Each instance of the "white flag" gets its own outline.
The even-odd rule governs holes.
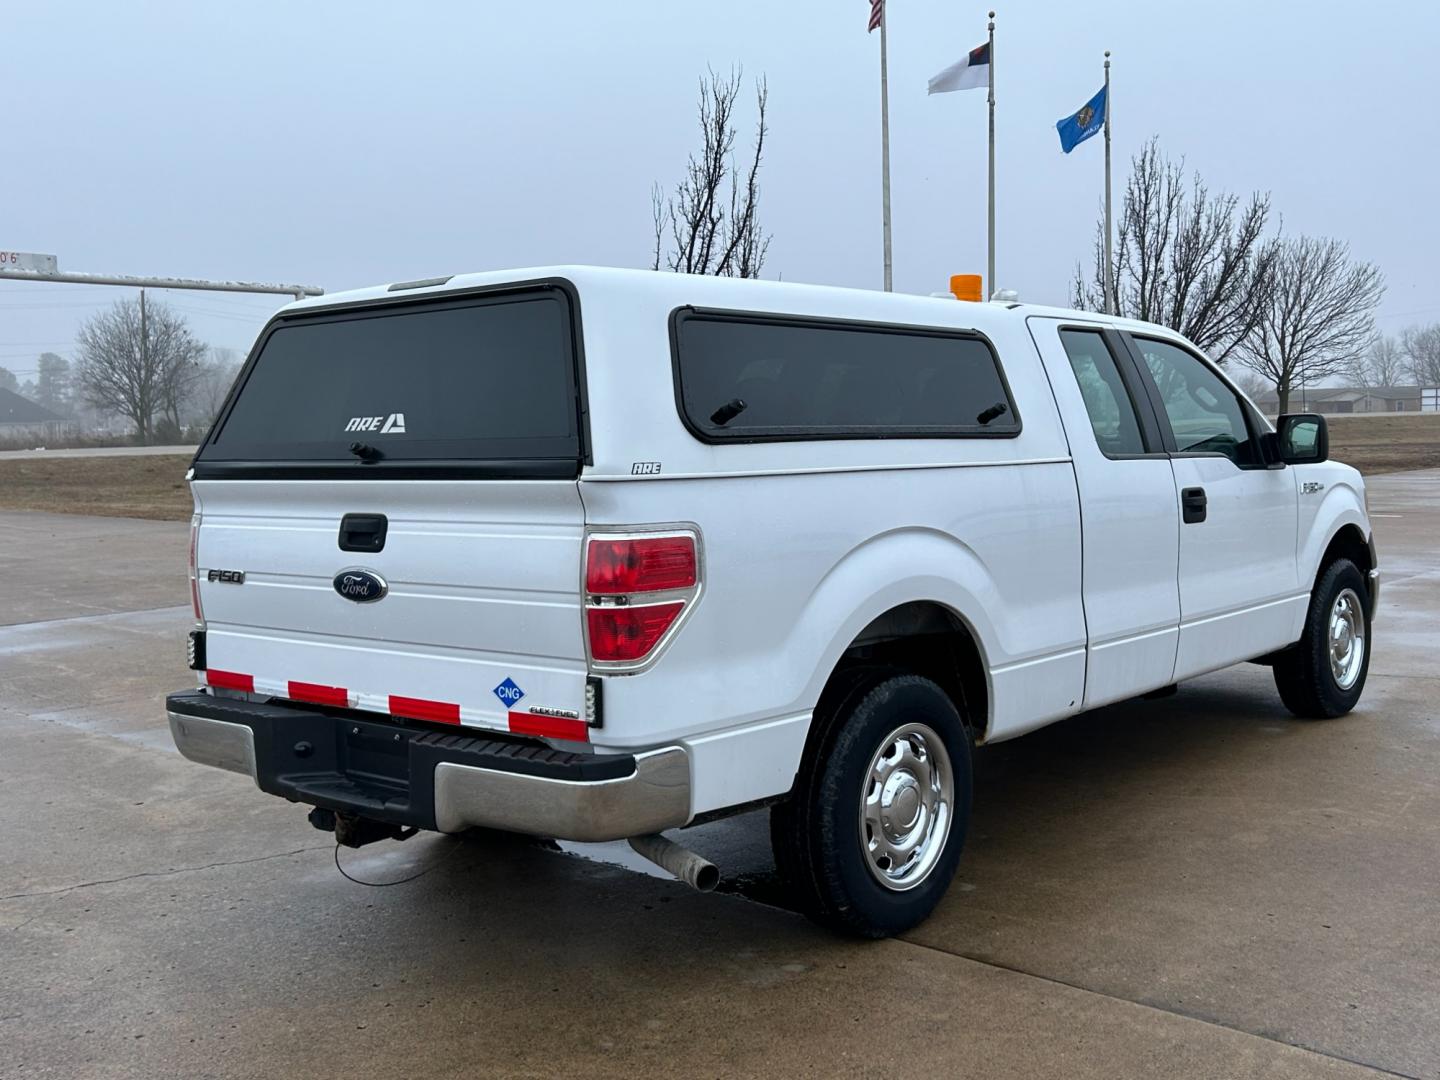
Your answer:
[[[988,86],[991,57],[989,42],[971,50],[965,58],[943,70],[929,81],[928,94],[934,94]]]

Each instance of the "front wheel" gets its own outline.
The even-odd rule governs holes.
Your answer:
[[[804,912],[822,926],[859,936],[881,938],[909,929],[928,916],[943,896],[955,872],[968,827],[971,798],[970,737],[954,705],[939,685],[921,677],[877,672],[850,680],[846,690],[816,710],[817,738],[812,755],[803,763],[790,799],[771,809],[771,831],[777,866]]]
[[[1301,641],[1276,658],[1273,669],[1276,686],[1286,707],[1298,717],[1324,719],[1342,716],[1353,709],[1363,690],[1370,660],[1371,614],[1364,598],[1367,594],[1365,577],[1354,563],[1343,558],[1328,565],[1315,583]]]

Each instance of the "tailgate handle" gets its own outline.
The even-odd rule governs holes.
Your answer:
[[[389,522],[384,514],[345,514],[342,519],[339,530],[338,545],[342,551],[375,553],[383,550]]]

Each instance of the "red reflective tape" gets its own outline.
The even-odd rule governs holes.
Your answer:
[[[559,718],[530,713],[512,711],[508,715],[509,730],[513,733],[517,734],[581,742],[588,742],[589,726],[584,720]]]
[[[393,715],[406,718],[431,721],[450,724],[460,724],[460,708],[459,704],[395,695],[389,695],[389,712]]]
[[[344,688],[293,681],[288,682],[287,696],[291,699],[326,705],[345,707],[349,704],[348,691]]]
[[[212,687],[229,689],[246,692],[254,692],[254,677],[251,675],[213,669],[209,669],[204,674],[207,684]]]

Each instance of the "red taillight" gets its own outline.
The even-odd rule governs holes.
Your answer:
[[[697,536],[689,531],[592,536],[587,541],[585,570],[586,626],[590,660],[597,667],[615,670],[636,670],[643,666],[679,621],[700,591],[700,565]]]
[[[588,608],[587,616],[592,659],[603,662],[633,662],[645,656],[653,649],[677,618],[684,606],[684,600],[669,603],[632,607],[607,606]]]
[[[188,557],[188,570],[193,614],[197,622],[203,622],[203,616],[198,585],[197,545],[200,522],[200,515],[192,515],[190,533]]]
[[[692,588],[697,582],[697,563],[694,537],[684,535],[628,539],[591,539],[589,546],[586,573],[586,591],[593,595],[626,595],[635,593]]]

